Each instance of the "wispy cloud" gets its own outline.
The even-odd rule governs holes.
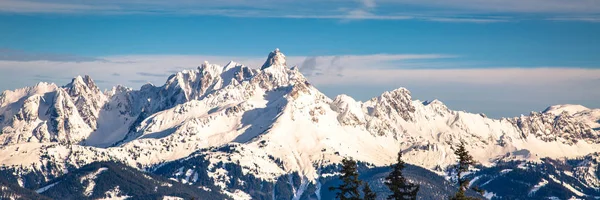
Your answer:
[[[444,22],[463,23],[489,23],[508,22],[512,20],[510,19],[503,19],[483,18],[468,18],[460,17],[462,18],[454,17],[428,17],[422,19],[429,21]]]
[[[141,72],[137,72],[136,74],[141,76],[156,77],[161,77],[163,78],[168,76],[168,74],[160,73],[155,73]]]
[[[345,55],[323,56],[306,57],[300,64],[296,64],[305,76],[317,76],[328,75],[341,77],[344,76],[344,70],[358,68],[358,69],[373,68],[414,68],[413,64],[416,63],[409,61],[448,59],[459,57],[455,55],[433,54],[373,54],[371,55]],[[288,61],[288,63],[298,63],[293,61]]]
[[[468,69],[356,69],[356,68],[344,70],[344,77],[331,76],[315,77],[314,81],[319,84],[330,85],[344,85],[354,83],[364,83],[374,85],[388,85],[396,82],[400,80],[407,82],[418,82],[420,81],[434,83],[458,83],[473,84],[525,86],[541,85],[556,86],[570,82],[571,83],[590,81],[597,80],[600,76],[600,69],[592,69],[565,67],[549,67],[521,68],[514,67],[510,68],[490,68]]]
[[[39,61],[43,60],[48,61],[71,62],[78,62],[97,61],[106,62],[106,60],[99,58],[82,56],[76,55],[66,54],[44,53],[40,53],[28,52],[20,50],[12,49],[0,48],[0,60],[13,61]]]
[[[376,0],[336,1],[320,1],[316,0],[292,1],[259,0],[253,1],[224,0],[220,1],[192,1],[184,0],[162,1],[148,1],[126,0],[122,1],[110,0],[103,1],[39,0],[0,0],[0,12],[21,13],[56,13],[79,14],[172,14],[195,15],[212,15],[234,17],[298,18],[309,18],[351,20],[419,20],[460,23],[488,23],[505,22],[512,19],[496,19],[487,17],[487,15],[510,16],[514,18],[537,19],[544,19],[560,17],[567,19],[578,19],[582,21],[597,22],[589,18],[579,18],[575,16],[600,14],[600,5],[597,0],[573,0],[569,1],[559,0],[448,0],[444,1],[434,0]]]
[[[548,18],[548,20],[557,21],[578,21],[587,22],[600,23],[600,16],[572,16],[570,17],[554,17]]]
[[[298,66],[303,73],[316,85],[339,85],[360,83],[370,85],[385,85],[401,81],[420,81],[442,83],[499,84],[525,85],[540,84],[548,84],[552,85],[571,82],[600,79],[600,69],[553,66],[546,66],[522,68],[516,67],[495,67],[479,68],[471,66],[461,66],[461,61],[453,60],[460,57],[456,55],[434,54],[374,54],[370,55],[356,55],[304,56],[287,56],[287,63],[291,66]],[[194,69],[206,60],[224,65],[231,60],[257,68],[264,62],[264,57],[187,55],[133,55],[131,56],[117,56],[105,57],[98,60],[78,61],[50,61],[0,60],[0,74],[11,74],[11,76],[3,76],[0,82],[4,87],[11,86],[13,82],[18,82],[18,77],[28,76],[42,79],[63,80],[55,77],[70,77],[87,74],[107,82],[101,86],[108,88],[117,84],[125,84],[136,88],[140,85],[130,83],[150,82],[161,85],[171,73],[185,69]],[[28,82],[22,86],[35,84]],[[186,66],[184,67],[168,67],[170,66]]]
[[[142,83],[144,84],[150,82],[146,80],[135,79],[133,80],[128,80],[128,82],[138,84]]]
[[[71,79],[69,78],[63,77],[58,75],[56,76],[51,76],[45,75],[37,74],[32,76],[31,80],[38,82],[52,82],[67,81]]]
[[[354,10],[345,14],[335,15],[293,15],[271,16],[246,16],[249,17],[258,17],[281,18],[287,18],[308,19],[337,19],[346,22],[354,20],[403,20],[418,19],[414,16],[402,15],[377,15],[359,10]],[[425,19],[427,18],[422,18]]]
[[[307,76],[312,76],[315,72],[317,65],[316,57],[307,57],[302,63],[299,67],[299,70],[304,74]]]
[[[0,0],[0,11],[6,12],[21,13],[79,13],[89,11],[96,11],[101,12],[116,11],[121,9],[116,5],[103,5],[81,4],[76,4],[70,3],[63,1],[54,1],[56,2],[48,1],[44,2],[44,1],[15,0]]]
[[[576,103],[597,102],[600,92],[596,87],[600,82],[600,68],[579,68],[575,66],[546,66],[522,68],[513,66],[507,67],[501,66],[493,68],[461,67],[456,55],[430,54],[374,54],[366,55],[287,56],[287,63],[291,66],[299,66],[302,73],[319,89],[332,97],[341,93],[347,93],[360,100],[365,100],[377,95],[384,91],[400,87],[409,87],[418,98],[447,100],[458,108],[473,109],[473,102],[494,108],[503,103],[503,110],[509,110],[513,113],[520,111],[525,112],[534,109],[541,109],[545,106],[558,103]],[[107,89],[119,84],[135,88],[147,83],[162,85],[166,80],[170,72],[196,68],[206,60],[223,65],[233,60],[251,67],[258,68],[264,61],[265,57],[190,55],[131,55],[103,57],[106,62],[96,60],[78,61],[59,61],[37,60],[30,61],[8,60],[0,60],[0,90],[12,89],[34,85],[37,81],[56,82],[59,86],[68,83],[70,77],[87,74],[96,80],[103,80],[97,83],[100,87]],[[446,68],[437,68],[430,63],[448,63]],[[525,106],[514,108],[515,102],[530,102]],[[600,107],[598,103],[586,105]],[[486,112],[476,108],[473,112]]]
[[[29,81],[19,80],[18,77],[28,76],[35,77],[37,81],[62,81],[69,79],[55,77],[71,77],[88,74],[97,79],[106,80],[104,84],[98,84],[106,89],[118,84],[122,84],[134,87],[139,87],[141,83],[151,82],[157,84],[162,84],[170,74],[187,69],[194,69],[206,60],[223,65],[232,60],[254,67],[260,66],[264,61],[265,57],[231,56],[185,55],[128,55],[126,56],[114,56],[91,59],[59,59],[46,57],[33,59],[0,59],[0,74],[11,74],[11,76],[2,76],[0,80],[1,90],[33,85],[35,81]],[[298,65],[306,76],[332,76],[341,77],[346,75],[346,70],[394,67],[410,67],[410,61],[448,59],[456,57],[455,55],[431,54],[375,54],[371,55],[336,55],[311,57],[301,56],[288,56],[287,63],[291,66]]]
[[[375,0],[361,0],[362,3],[364,7],[368,8],[372,8],[376,7],[376,3]]]
[[[247,16],[250,17],[258,17],[281,18],[313,19],[337,19],[343,22],[348,22],[358,20],[407,20],[430,21],[437,22],[460,23],[498,23],[515,21],[517,19],[510,17],[505,17],[499,18],[483,16],[459,15],[453,16],[449,16],[421,15],[423,14],[415,15],[408,14],[402,15],[379,15],[368,12],[361,10],[352,10],[345,14],[339,15],[293,15],[271,16]]]

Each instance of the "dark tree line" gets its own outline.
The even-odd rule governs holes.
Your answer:
[[[408,182],[404,176],[402,172],[405,167],[405,163],[402,159],[402,154],[400,150],[397,159],[397,163],[392,166],[393,170],[386,178],[385,184],[392,192],[392,194],[388,196],[387,200],[416,200],[417,194],[419,190],[419,185],[412,183]]]
[[[344,158],[342,161],[342,166],[340,179],[343,183],[337,187],[330,187],[329,189],[333,191],[337,190],[336,195],[336,199],[345,200],[374,200],[377,198],[377,194],[373,192],[368,183],[362,181],[358,179],[357,162],[350,158]],[[420,186],[410,182],[403,176],[402,171],[405,167],[405,163],[402,159],[402,155],[400,151],[398,154],[397,163],[392,166],[393,170],[386,178],[385,184],[393,193],[386,198],[390,200],[415,200]],[[359,191],[362,185],[362,195]]]
[[[458,163],[456,167],[457,177],[458,181],[458,186],[459,188],[457,192],[454,196],[450,197],[450,200],[476,200],[477,198],[465,196],[465,192],[467,191],[470,181],[471,180],[464,176],[464,173],[468,172],[470,167],[476,164],[473,158],[466,149],[462,141],[454,150],[455,155],[458,157]],[[483,195],[484,191],[476,187],[471,188],[471,189],[478,192]]]
[[[350,158],[343,158],[342,163],[341,174],[339,178],[342,182],[338,187],[330,187],[329,190],[336,191],[336,199],[345,200],[376,200],[377,194],[373,192],[368,183],[359,180],[359,175],[356,161]],[[398,152],[397,162],[391,166],[392,170],[385,179],[384,183],[392,193],[386,198],[389,200],[416,200],[420,186],[407,180],[402,173],[405,167],[405,163],[402,159],[402,151]],[[476,164],[473,158],[465,148],[465,144],[462,142],[453,150],[458,159],[458,163],[456,169],[458,180],[458,190],[454,195],[449,197],[450,200],[473,200],[478,198],[466,196],[470,180],[465,177],[465,173],[469,171],[470,167]],[[477,187],[469,188],[482,194],[485,192]]]
[[[331,187],[328,189],[332,191],[337,190],[336,194],[336,198],[342,200],[362,200],[361,195],[359,191],[360,186],[363,185],[362,181],[358,179],[357,162],[350,158],[343,158],[342,163],[341,176],[339,177],[342,182],[342,184],[337,187]],[[365,191],[369,193],[364,196],[371,195],[372,191],[368,185],[368,183],[364,183],[363,193]]]

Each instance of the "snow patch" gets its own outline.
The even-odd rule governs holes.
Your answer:
[[[487,199],[491,199],[495,197],[496,195],[496,194],[492,192],[488,192],[486,191],[483,196]]]
[[[131,196],[126,195],[122,195],[122,191],[120,190],[119,186],[115,186],[115,187],[105,192],[105,198],[99,199],[97,200],[124,200],[130,198]]]
[[[546,113],[550,113],[556,115],[562,114],[564,112],[569,113],[567,114],[572,115],[576,113],[588,110],[590,110],[590,109],[581,105],[568,104],[564,104],[562,105],[557,105],[551,106],[547,108],[542,112]]]
[[[164,195],[163,200],[184,200],[184,198],[171,196],[165,196]]]
[[[569,184],[563,182],[559,180],[552,175],[549,175],[550,178],[556,183],[561,184],[561,185],[569,190],[578,196],[583,197],[587,196],[587,195],[574,188],[574,187]]]
[[[533,196],[539,189],[543,187],[549,183],[546,179],[543,179],[538,183],[530,190],[528,194],[529,196]]]
[[[503,175],[508,173],[514,170],[512,169],[504,169],[500,171],[500,174]]]
[[[95,185],[95,180],[99,174],[103,173],[105,171],[109,169],[104,167],[103,167],[101,168],[100,168],[94,172],[92,172],[80,178],[80,183],[85,185],[84,191],[84,195],[89,197],[90,196],[92,195]]]
[[[234,192],[224,191],[224,195],[225,194],[229,196],[235,200],[250,200],[253,198],[250,195],[240,190],[235,190]]]
[[[59,181],[60,182],[56,182],[43,187],[36,190],[36,194],[37,193],[39,194],[44,192],[46,191],[57,184],[61,182]]]

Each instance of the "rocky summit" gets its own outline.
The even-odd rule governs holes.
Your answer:
[[[479,164],[471,183],[486,188],[486,198],[582,198],[587,199],[599,197],[598,156],[596,152],[600,151],[600,109],[591,109],[576,105],[555,105],[543,111],[513,118],[491,119],[484,115],[452,110],[439,100],[423,101],[413,99],[408,89],[400,88],[362,102],[344,94],[331,98],[322,93],[295,68],[288,67],[283,53],[276,48],[258,70],[232,61],[223,66],[206,62],[195,69],[182,71],[170,76],[162,87],[148,84],[137,90],[119,85],[102,92],[89,76],[78,76],[64,86],[43,82],[31,87],[2,92],[0,96],[0,160],[2,177],[25,189],[30,189],[50,198],[65,198],[60,191],[70,187],[81,187],[82,192],[66,198],[98,198],[131,197],[137,194],[132,182],[118,178],[122,174],[148,184],[143,189],[150,191],[155,187],[158,195],[186,198],[199,194],[238,199],[331,199],[331,193],[325,186],[337,175],[335,169],[343,158],[350,157],[358,161],[369,180],[381,190],[385,187],[378,178],[395,161],[397,152],[401,150],[407,163],[411,164],[410,178],[428,185],[433,194],[446,195],[452,175],[448,171],[457,162],[452,147],[463,142]],[[523,183],[513,191],[490,186],[507,182]],[[95,179],[118,180],[112,185],[99,185]],[[174,193],[162,188],[173,184],[183,193]],[[8,186],[0,186],[0,191],[8,191]],[[420,198],[436,199],[435,195]]]

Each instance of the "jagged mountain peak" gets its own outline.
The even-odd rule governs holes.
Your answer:
[[[407,89],[403,87],[401,87],[390,91],[386,91],[384,92],[380,95],[376,97],[374,97],[369,101],[381,101],[392,100],[396,98],[399,98],[407,100],[412,100],[411,92]]]
[[[441,100],[435,99],[433,100],[429,101],[425,101],[424,100],[423,105],[444,105],[443,102],[439,101]]]
[[[105,93],[109,96],[111,96],[117,93],[120,93],[130,91],[133,89],[122,85],[116,85],[117,86],[113,86],[111,89],[106,91]]]
[[[273,66],[287,66],[285,56],[282,52],[280,52],[279,48],[277,48],[272,52],[270,53],[267,59],[261,68],[261,70]]]
[[[88,75],[84,75],[84,76],[79,75],[75,77],[74,77],[69,84],[67,84],[68,86],[83,85],[91,88],[95,88],[96,86],[96,85],[92,78]]]
[[[40,85],[37,92],[22,92],[18,99],[24,99],[24,103],[11,105],[10,112],[4,112],[0,106],[0,115],[6,123],[0,123],[4,132],[0,136],[0,142],[13,141],[5,144],[6,150],[0,148],[0,163],[13,159],[2,155],[18,155],[22,152],[14,150],[17,145],[30,146],[27,151],[35,153],[32,163],[46,159],[45,155],[52,155],[65,166],[115,158],[137,167],[149,167],[183,158],[196,151],[207,157],[216,171],[225,171],[219,163],[239,163],[247,173],[273,180],[284,174],[297,172],[307,182],[319,179],[320,164],[335,164],[345,156],[352,157],[360,161],[381,166],[390,164],[400,149],[407,155],[407,162],[440,172],[455,162],[450,146],[458,141],[469,141],[468,149],[477,150],[473,155],[478,161],[488,164],[503,156],[517,154],[516,150],[526,149],[530,160],[538,156],[580,156],[600,149],[596,131],[581,124],[579,116],[557,116],[547,113],[533,113],[529,116],[505,120],[490,119],[478,114],[450,110],[439,100],[424,102],[412,99],[411,92],[405,88],[395,89],[365,102],[357,101],[346,95],[339,95],[333,101],[313,87],[299,71],[286,67],[284,54],[277,49],[270,54],[261,70],[253,69],[232,61],[222,66],[206,62],[195,69],[182,71],[171,75],[163,86],[145,85],[139,90],[118,86],[104,94],[92,92],[96,87],[89,76],[75,77],[69,85],[61,88]],[[55,154],[51,148],[43,146],[49,143],[62,148],[82,149],[74,153]],[[75,147],[66,147],[56,142],[71,144]],[[547,149],[564,149],[564,151],[552,151]]]
[[[71,96],[76,97],[83,94],[96,93],[100,93],[100,90],[96,85],[92,78],[88,75],[84,75],[82,78],[82,76],[78,76],[74,77],[70,83],[62,87],[68,91],[68,92]]]
[[[21,88],[13,90],[7,90],[3,91],[0,95],[0,104],[8,102],[14,102],[14,101],[18,100],[24,96],[39,94],[42,94],[47,92],[56,90],[58,87],[55,83],[43,82],[38,82],[36,85],[28,87]],[[2,101],[2,98],[4,98],[4,101]]]
[[[543,111],[543,113],[550,113],[556,115],[562,114],[564,112],[568,113],[570,115],[584,111],[590,110],[590,109],[582,105],[568,104],[559,104],[561,105],[556,105],[550,106]]]

